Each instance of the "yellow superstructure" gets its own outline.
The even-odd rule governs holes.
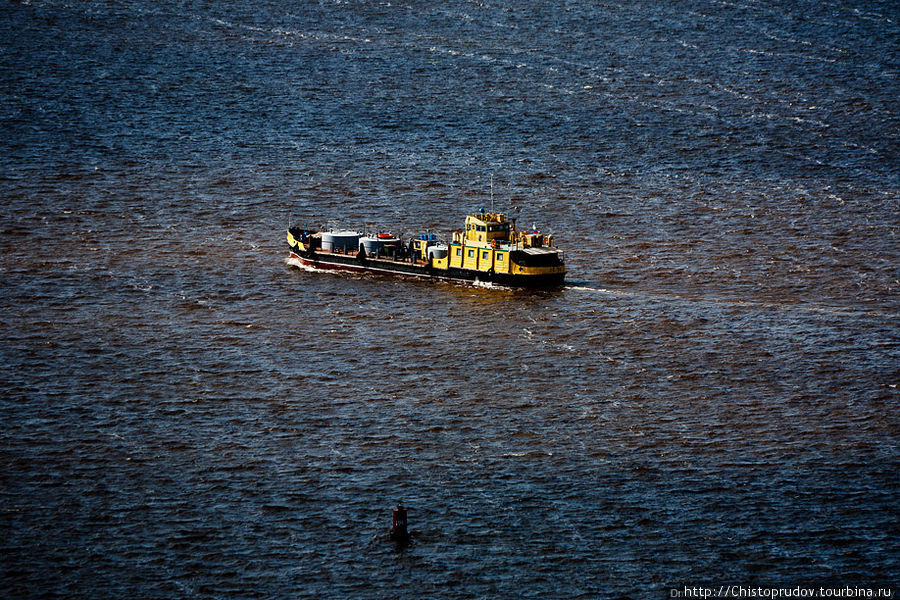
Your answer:
[[[495,274],[522,275],[542,275],[565,274],[565,268],[559,251],[551,247],[553,235],[542,235],[535,230],[528,232],[517,231],[514,222],[509,221],[504,213],[481,213],[465,217],[465,230],[453,232],[447,258],[433,261],[432,267],[439,269],[453,268]]]

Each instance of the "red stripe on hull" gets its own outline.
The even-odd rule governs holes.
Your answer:
[[[325,270],[335,270],[357,272],[368,272],[372,270],[362,266],[328,263],[320,261],[312,261],[302,257],[291,251],[290,257],[298,260],[303,265],[314,269]]]

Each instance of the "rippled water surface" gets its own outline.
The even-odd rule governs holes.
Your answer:
[[[676,586],[713,584],[895,586],[900,571],[898,458],[900,157],[898,5],[891,1],[493,2],[48,2],[7,3],[0,12],[0,553],[0,595],[10,598],[663,598]],[[570,280],[563,290],[531,292],[297,271],[285,265],[284,228],[290,223],[446,233],[489,202],[491,174],[496,207],[552,228],[566,254]],[[408,504],[415,546],[399,552],[387,539],[391,506]]]

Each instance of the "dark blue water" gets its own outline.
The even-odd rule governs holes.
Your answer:
[[[888,1],[506,2],[50,2],[5,3],[0,19],[0,596],[15,598],[661,598],[686,585],[898,586],[898,413],[900,297],[899,6]],[[465,213],[489,206],[492,174],[496,207],[552,229],[568,260],[569,286],[539,293],[299,272],[285,265],[287,223],[414,232],[459,229]],[[416,544],[401,553],[387,539],[391,507],[406,503]]]

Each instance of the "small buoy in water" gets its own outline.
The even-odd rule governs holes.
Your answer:
[[[399,544],[405,544],[410,541],[410,537],[408,531],[407,509],[400,504],[398,504],[397,508],[392,510],[392,518],[391,539]]]

